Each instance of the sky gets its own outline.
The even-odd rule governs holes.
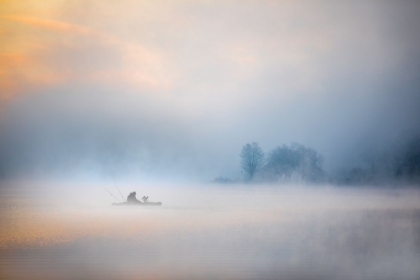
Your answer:
[[[239,154],[242,146],[249,142],[258,142],[266,152],[279,145],[297,142],[313,148],[325,157],[324,166],[329,173],[357,164],[362,155],[420,134],[420,31],[420,1],[147,1],[77,0],[71,1],[49,0],[0,0],[0,178],[89,178],[96,180],[109,178],[142,180],[207,181],[219,176],[240,179]]]

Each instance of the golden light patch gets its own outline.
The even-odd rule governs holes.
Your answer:
[[[133,88],[158,89],[166,88],[171,85],[170,79],[161,53],[139,43],[125,41],[117,36],[84,25],[71,23],[54,19],[39,18],[22,14],[0,15],[0,24],[5,25],[1,28],[0,37],[4,39],[0,46],[0,69],[2,73],[0,77],[0,104],[17,94],[33,91],[43,87],[65,83],[95,83],[125,85]]]
[[[115,217],[115,213],[105,213],[101,211],[90,211],[86,212],[80,211],[60,211],[58,208],[53,211],[37,210],[31,210],[26,207],[20,209],[16,209],[11,212],[9,217],[3,221],[2,230],[0,233],[0,249],[20,247],[41,246],[47,246],[55,244],[72,242],[78,239],[92,237],[102,237],[137,238],[140,236],[146,237],[171,225],[168,221],[155,221],[151,218],[142,219],[143,223],[135,222],[134,224],[132,215],[122,216]]]
[[[54,20],[42,19],[28,16],[20,15],[14,15],[10,16],[3,16],[4,19],[8,19],[17,21],[22,22],[28,24],[35,25],[41,27],[59,31],[64,32],[70,32],[79,33],[84,35],[88,35],[94,33],[92,30],[83,26],[76,25],[58,21]]]

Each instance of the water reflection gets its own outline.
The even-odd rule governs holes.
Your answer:
[[[76,198],[69,198],[69,203],[57,203],[55,199],[34,196],[2,195],[0,206],[1,210],[0,254],[1,278],[9,279],[235,279],[420,279],[420,196],[417,190],[341,190],[335,189],[307,190],[240,189],[201,191],[196,188],[177,192],[189,195],[177,197],[172,191],[161,192],[163,204],[161,208],[125,207],[113,207],[108,203],[75,203]]]

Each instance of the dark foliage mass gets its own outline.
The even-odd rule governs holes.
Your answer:
[[[324,172],[322,168],[323,157],[317,153],[314,149],[309,148],[297,143],[287,146],[285,145],[277,147],[268,153],[267,159],[264,158],[264,153],[258,144],[254,142],[251,144],[247,144],[243,147],[240,155],[241,159],[241,167],[246,175],[246,180],[253,180],[257,172],[259,181],[275,182],[282,181],[288,182],[293,179],[306,182],[321,182],[324,178]]]
[[[361,155],[362,160],[359,165],[355,166],[340,176],[330,178],[330,182],[341,184],[360,185],[365,184],[376,185],[400,183],[419,184],[420,182],[420,138],[415,138],[409,141],[401,143],[393,147],[387,147],[385,150],[374,153]]]
[[[420,139],[416,139],[410,143],[409,144],[407,150],[403,156],[397,170],[397,175],[408,175],[409,177],[413,179],[420,176]]]
[[[294,174],[300,180],[308,182],[321,182],[324,177],[324,172],[322,168],[323,157],[317,153],[314,149],[309,148],[297,143],[294,143],[289,146],[283,145],[283,146],[274,148],[269,154],[267,162],[264,169],[264,176],[269,180],[276,181],[282,180],[289,181]]]

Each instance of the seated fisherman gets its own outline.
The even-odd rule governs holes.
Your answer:
[[[130,203],[142,203],[138,200],[137,200],[136,196],[136,192],[132,192],[132,194],[131,192],[127,198],[127,202]]]

